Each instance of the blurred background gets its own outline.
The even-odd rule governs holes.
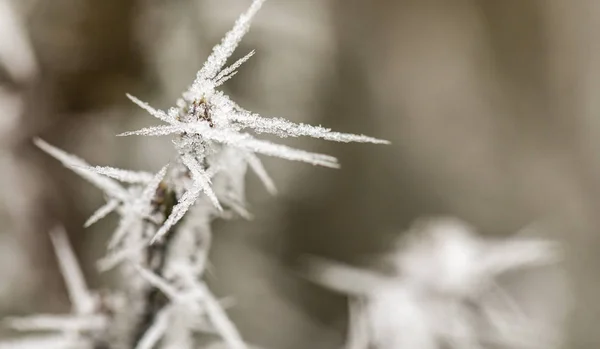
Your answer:
[[[308,253],[358,265],[383,252],[417,217],[452,215],[471,223],[483,236],[506,237],[535,221],[547,222],[547,235],[565,244],[565,274],[574,301],[565,321],[566,348],[600,348],[600,180],[600,44],[595,35],[600,29],[600,2],[592,0],[478,0],[370,0],[267,0],[234,58],[255,49],[257,53],[224,88],[240,105],[266,116],[275,116],[390,140],[393,145],[335,144],[309,139],[284,140],[286,144],[338,156],[343,168],[332,170],[274,159],[263,159],[279,188],[279,196],[271,197],[254,177],[248,176],[248,196],[254,220],[216,221],[210,283],[219,296],[234,296],[237,304],[229,312],[247,340],[269,348],[336,348],[343,342],[346,318],[346,299],[308,282],[297,271],[298,259]],[[212,48],[251,1],[247,0],[0,0],[0,315],[66,311],[69,305],[47,233],[57,222],[66,225],[92,287],[114,287],[114,275],[98,275],[94,262],[104,253],[106,238],[115,225],[114,217],[84,231],[82,222],[103,202],[101,193],[34,147],[30,139],[38,136],[95,164],[155,171],[171,158],[172,148],[168,138],[115,138],[116,134],[155,122],[125,98],[126,91],[160,108],[168,108],[192,80]],[[533,286],[524,291],[542,299],[550,290]],[[548,309],[563,302],[548,298]]]

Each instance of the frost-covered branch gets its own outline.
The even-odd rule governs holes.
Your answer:
[[[276,193],[275,184],[257,155],[264,155],[333,168],[339,168],[338,160],[333,156],[305,151],[258,138],[256,134],[267,133],[284,138],[306,136],[330,141],[384,144],[389,142],[366,136],[335,132],[325,127],[294,123],[281,118],[268,118],[246,110],[216,88],[233,77],[241,66],[254,55],[254,51],[226,67],[227,61],[249,29],[251,22],[265,0],[254,0],[246,12],[239,17],[234,26],[214,48],[192,83],[172,108],[162,111],[131,95],[126,95],[130,100],[163,124],[124,133],[120,136],[171,136],[176,154],[171,162],[155,173],[120,169],[106,166],[94,166],[39,139],[34,140],[36,145],[104,192],[107,201],[85,222],[86,227],[116,211],[119,221],[108,243],[108,254],[98,263],[102,270],[121,265],[125,275],[129,315],[134,325],[130,332],[112,340],[111,344],[133,348],[196,349],[194,337],[200,330],[197,319],[212,329],[230,349],[244,349],[248,346],[222,306],[203,281],[211,240],[210,224],[216,218],[225,218],[235,214],[248,218],[252,216],[245,206],[245,175],[248,168],[255,172],[270,193]],[[81,290],[72,271],[64,271],[73,281],[73,287]],[[88,305],[77,305],[87,310]]]

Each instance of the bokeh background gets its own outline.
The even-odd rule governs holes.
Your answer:
[[[311,139],[285,140],[287,144],[338,156],[343,167],[336,171],[273,159],[264,159],[281,192],[272,198],[251,175],[248,179],[248,196],[255,219],[216,222],[210,282],[220,296],[234,295],[237,305],[229,311],[247,339],[268,348],[333,348],[342,344],[345,328],[346,300],[303,279],[297,269],[297,259],[309,253],[358,265],[382,252],[418,217],[453,215],[473,224],[484,236],[509,236],[532,222],[546,221],[547,234],[565,245],[565,272],[573,300],[565,327],[566,348],[600,348],[600,90],[600,2],[593,0],[420,0],[268,0],[234,58],[256,49],[257,53],[224,88],[241,105],[263,114],[391,140],[392,145],[331,144]],[[115,134],[154,122],[124,97],[127,91],[160,108],[169,107],[190,82],[212,48],[250,2],[245,0],[0,0],[0,315],[64,311],[69,305],[46,232],[58,222],[66,226],[93,287],[119,287],[114,275],[98,275],[93,262],[102,255],[114,218],[84,231],[83,222],[102,201],[102,194],[32,146],[31,138],[39,136],[96,164],[157,171],[172,155],[169,139],[117,138]],[[536,286],[528,290],[533,297],[544,297],[551,289]]]

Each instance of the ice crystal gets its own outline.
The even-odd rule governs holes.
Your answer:
[[[507,271],[538,266],[555,262],[560,258],[556,244],[545,240],[516,238],[500,241],[485,240],[477,237],[470,227],[455,219],[436,219],[414,226],[411,235],[388,259],[396,266],[395,276],[324,261],[314,260],[310,263],[309,276],[318,283],[351,296],[347,349],[363,349],[375,344],[376,348],[400,348],[435,349],[441,346],[451,348],[481,348],[489,345],[510,348],[548,348],[556,344],[546,333],[551,333],[536,320],[524,315],[517,303],[498,283],[498,277]]]

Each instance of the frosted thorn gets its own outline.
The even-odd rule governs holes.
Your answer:
[[[66,284],[69,297],[74,308],[75,313],[80,315],[93,313],[95,302],[86,284],[85,280],[74,253],[68,241],[64,228],[60,227],[55,227],[50,233],[51,240],[57,255],[59,266]]]
[[[87,228],[94,224],[115,210],[119,205],[119,201],[115,200],[109,200],[106,204],[97,209],[87,221],[85,222],[84,227]]]

